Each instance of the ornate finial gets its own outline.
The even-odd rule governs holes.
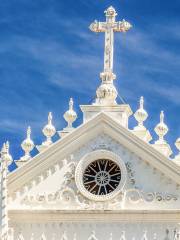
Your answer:
[[[73,127],[72,128],[72,123],[76,120],[77,116],[76,112],[73,110],[73,100],[74,99],[70,98],[69,105],[69,110],[65,112],[64,116],[63,114],[65,120],[68,122],[66,123],[68,123],[66,128],[68,129],[72,129]]]
[[[165,112],[161,111],[160,116],[160,123],[158,124],[157,125],[154,130],[155,130],[156,133],[159,137],[158,143],[166,143],[165,139],[164,141],[164,137],[167,133],[168,131],[169,130],[167,126],[164,122],[164,113]]]
[[[143,95],[140,99],[140,103],[139,108],[135,113],[134,116],[138,123],[138,128],[143,130],[146,128],[143,126],[143,122],[147,119],[148,115],[148,114],[144,109],[144,100]]]
[[[6,143],[3,143],[3,144],[1,152],[2,155],[6,154],[7,150],[6,152]]]
[[[113,72],[113,61],[114,37],[114,33],[117,32],[124,32],[128,31],[131,27],[131,24],[127,22],[124,20],[120,21],[116,21],[115,17],[116,17],[117,14],[115,10],[111,5],[105,12],[106,18],[106,22],[100,22],[94,21],[90,26],[90,30],[97,33],[99,32],[103,32],[105,33],[105,37],[104,58],[104,69],[102,73],[100,75],[102,82],[96,92],[97,97],[96,100],[95,105],[100,105],[107,106],[116,105],[117,91],[113,83],[113,81],[116,77],[116,76]]]
[[[3,156],[4,160],[6,164],[6,166],[9,166],[13,161],[13,159],[10,153],[9,152],[9,143],[7,140],[7,142],[3,144],[2,152],[1,152]]]
[[[27,129],[27,135],[26,139],[22,142],[21,146],[25,153],[25,154],[22,158],[21,156],[21,160],[27,161],[28,160],[31,158],[30,152],[33,150],[34,146],[34,144],[32,140],[31,139],[31,130],[30,125]]]
[[[48,124],[44,127],[42,131],[43,133],[46,137],[47,138],[45,142],[43,142],[43,145],[48,146],[52,144],[52,140],[51,138],[55,135],[56,131],[56,130],[52,123],[52,114],[53,113],[49,112],[48,117]]]

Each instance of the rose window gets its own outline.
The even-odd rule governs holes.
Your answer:
[[[95,195],[104,195],[108,194],[112,192],[118,187],[121,180],[121,171],[119,166],[114,162],[110,160],[106,159],[101,159],[94,161],[87,166],[84,172],[83,177],[83,183],[86,190]]]

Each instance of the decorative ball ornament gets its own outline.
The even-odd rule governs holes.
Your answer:
[[[22,142],[21,146],[25,153],[25,155],[20,159],[27,160],[30,158],[31,158],[30,152],[33,150],[34,146],[34,144],[32,140],[31,139],[31,130],[30,125],[27,129],[27,138]]]
[[[51,138],[55,135],[56,131],[56,130],[52,123],[52,114],[53,113],[49,112],[48,117],[48,124],[46,125],[45,126],[42,131],[43,133],[46,137],[47,138],[45,142],[43,142],[43,145],[48,145],[52,144],[52,140]]]
[[[168,131],[169,130],[167,126],[164,122],[164,113],[165,112],[161,111],[160,116],[160,123],[158,124],[157,125],[154,130],[155,130],[156,134],[159,136],[159,140],[158,141],[163,143],[165,142],[164,137],[167,133]]]
[[[138,127],[144,129],[145,127],[143,126],[143,122],[147,119],[148,115],[148,114],[144,108],[144,100],[143,95],[140,99],[140,103],[139,108],[135,113],[134,116],[138,123]]]
[[[73,109],[73,100],[74,99],[70,98],[69,105],[69,110],[65,112],[65,114],[63,116],[67,123],[68,123],[66,128],[73,128],[72,123],[73,125],[73,122],[77,119],[77,115],[75,111]]]
[[[112,83],[106,84],[108,83],[102,83],[99,87],[96,92],[97,98],[99,103],[103,105],[112,105],[116,104],[117,92],[117,91],[115,87]]]

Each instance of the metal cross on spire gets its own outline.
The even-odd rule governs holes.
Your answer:
[[[107,22],[99,22],[95,21],[89,26],[90,30],[97,33],[100,32],[104,32],[105,34],[105,39],[104,58],[104,70],[100,75],[103,84],[112,83],[115,78],[116,78],[115,74],[113,74],[113,58],[114,38],[114,32],[126,32],[132,27],[130,23],[124,20],[116,22],[115,18],[117,14],[114,8],[111,6],[105,11],[106,21]],[[101,97],[102,99],[102,95],[101,93]]]

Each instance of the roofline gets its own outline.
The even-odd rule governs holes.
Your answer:
[[[180,186],[180,166],[178,166],[148,143],[139,138],[129,130],[120,125],[117,121],[113,119],[104,112],[100,112],[99,114],[85,123],[81,125],[72,132],[68,134],[64,137],[51,145],[48,149],[42,152],[37,155],[24,165],[8,175],[8,186],[9,190],[18,188],[23,185],[23,179],[25,176],[26,182],[31,179],[41,171],[54,163],[54,165],[57,161],[56,155],[60,150],[64,150],[61,156],[62,158],[67,156],[67,152],[72,152],[80,144],[78,140],[79,138],[83,139],[91,139],[100,132],[104,132],[108,134],[114,138],[118,141],[123,141],[126,148],[133,149],[133,152],[139,156],[142,156],[143,151],[143,160],[147,161],[147,162],[177,183]],[[52,155],[55,157],[52,160]]]

